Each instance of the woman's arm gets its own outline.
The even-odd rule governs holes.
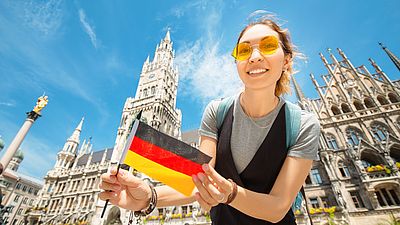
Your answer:
[[[312,160],[292,157],[288,156],[285,161],[281,170],[270,193],[271,194],[261,194],[239,187],[238,188],[238,193],[234,201],[230,205],[242,212],[253,217],[276,223],[280,221],[286,214],[290,208],[296,196],[304,182],[312,166]],[[257,202],[257,204],[253,203]],[[259,210],[264,209],[266,210]]]
[[[257,193],[246,189],[242,187],[238,187],[238,193],[235,200],[229,205],[250,216],[272,222],[279,222],[285,216],[292,204],[296,196],[304,182],[311,168],[313,160],[288,156],[285,160],[280,172],[270,194]],[[232,184],[216,172],[213,168],[215,166],[216,144],[216,140],[201,136],[201,142],[203,146],[202,151],[208,154],[212,153],[213,159],[210,164],[211,167],[203,166],[205,170],[205,174],[199,174],[193,178],[199,193],[195,195],[196,199],[205,210],[209,210],[213,206],[226,201],[227,197],[232,191]]]

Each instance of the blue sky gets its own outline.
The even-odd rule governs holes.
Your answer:
[[[257,10],[265,10],[276,13],[291,33],[293,41],[307,57],[307,61],[301,61],[296,65],[299,72],[296,77],[306,95],[311,98],[318,97],[309,77],[310,72],[317,77],[327,73],[318,55],[319,51],[327,56],[327,48],[341,48],[356,67],[364,63],[370,71],[374,71],[367,61],[371,56],[392,80],[400,80],[400,74],[377,43],[382,42],[393,52],[400,57],[400,15],[398,11],[400,4],[399,0],[371,1],[349,1],[345,0],[327,1],[263,1],[259,0],[235,1],[212,0],[206,1],[105,1],[64,1],[60,0],[40,1],[18,1],[6,0],[0,2],[0,134],[8,146],[25,119],[25,113],[33,108],[37,98],[44,92],[49,96],[49,104],[30,131],[21,147],[26,155],[20,168],[21,172],[41,179],[55,163],[56,155],[79,122],[81,117],[85,116],[81,139],[91,136],[95,151],[113,146],[122,108],[126,98],[135,94],[141,67],[147,56],[153,57],[154,49],[170,27],[180,75],[177,103],[183,114],[182,131],[194,129],[199,126],[202,111],[210,99],[231,94],[240,86],[232,59],[229,55],[239,33],[246,23],[249,14]]]

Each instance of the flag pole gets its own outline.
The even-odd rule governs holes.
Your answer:
[[[126,148],[127,143],[125,143],[125,146],[123,154],[122,154],[119,162],[118,163],[117,170],[115,176],[117,176],[122,163],[121,162],[125,156],[124,152],[126,152],[127,148],[126,150],[127,146]],[[101,219],[102,219],[106,210],[107,206],[109,202],[109,199],[107,199],[103,208],[103,210],[101,214]],[[135,122],[140,120],[142,115],[142,111],[144,110],[141,110],[136,117]],[[134,134],[128,135],[131,137],[129,138],[128,136],[128,143],[130,139],[131,140],[132,137],[133,139]],[[136,132],[136,131],[137,130],[133,131]]]

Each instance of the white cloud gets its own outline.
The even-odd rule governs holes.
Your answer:
[[[178,67],[181,80],[180,88],[183,94],[200,97],[203,102],[207,102],[211,99],[233,95],[242,89],[242,84],[238,76],[234,61],[229,52],[223,52],[220,47],[220,42],[221,36],[216,37],[216,34],[219,34],[218,29],[220,25],[222,2],[217,1],[207,8],[207,16],[202,18],[198,23],[200,28],[205,35],[194,42],[186,44],[177,50],[176,57],[176,63]],[[197,10],[203,10],[203,6],[196,2],[189,7],[193,7]],[[186,9],[190,6],[182,6]]]
[[[63,16],[63,9],[62,11],[63,4],[63,0],[35,1],[10,1],[4,2],[7,7],[14,12],[17,17],[21,19],[24,25],[36,31],[43,36],[51,36],[57,33],[62,24]]]
[[[180,85],[181,89],[185,95],[191,95],[199,97],[204,103],[215,98],[233,95],[243,87],[238,77],[234,62],[231,56],[227,53],[219,53],[219,43],[211,43],[200,39],[193,44],[185,47],[177,52],[176,64],[178,65],[181,80],[182,84]]]
[[[86,33],[87,33],[91,41],[91,42],[96,49],[98,46],[98,42],[96,36],[96,34],[93,27],[86,21],[86,15],[82,8],[79,11],[79,15],[80,21],[82,24]]]
[[[11,100],[13,101],[6,101],[0,102],[0,105],[11,107],[17,106],[16,105],[15,101]]]

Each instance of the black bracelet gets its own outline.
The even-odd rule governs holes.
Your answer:
[[[149,214],[153,212],[156,207],[158,198],[157,193],[155,189],[152,185],[149,185],[149,186],[151,190],[151,197],[150,199],[149,206],[145,209],[138,211],[134,211],[134,214],[136,217],[149,215]]]

